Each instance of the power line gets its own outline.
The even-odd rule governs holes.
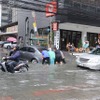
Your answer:
[[[19,8],[29,10],[34,10],[38,12],[45,12],[45,7],[46,3],[47,3],[49,2],[44,2],[40,0],[33,0],[37,2],[32,3],[34,2],[28,2],[24,0],[2,0],[4,1],[0,1],[1,4],[10,6],[15,8]],[[68,6],[64,4],[64,8],[58,8],[57,16],[58,15],[60,15],[67,16],[68,14],[69,13],[73,15],[80,15],[84,17],[89,16],[91,18],[97,18],[95,19],[99,18],[100,13],[99,15],[99,13],[93,13],[92,11],[92,13],[88,11],[85,11],[81,9],[77,9],[74,7],[68,7]]]

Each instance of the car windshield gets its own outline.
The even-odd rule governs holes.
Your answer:
[[[100,48],[97,48],[93,50],[90,54],[99,55],[100,55]]]

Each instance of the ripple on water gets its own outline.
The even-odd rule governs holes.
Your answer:
[[[24,83],[22,84],[29,82],[29,80],[22,80],[20,81],[18,82],[20,83]]]

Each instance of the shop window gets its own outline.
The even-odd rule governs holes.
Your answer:
[[[87,33],[87,40],[89,41],[90,47],[95,47],[95,44],[98,39],[98,34],[94,33]]]

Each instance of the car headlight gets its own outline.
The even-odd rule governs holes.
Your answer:
[[[93,59],[88,61],[90,63],[99,63],[100,61],[99,59]]]

